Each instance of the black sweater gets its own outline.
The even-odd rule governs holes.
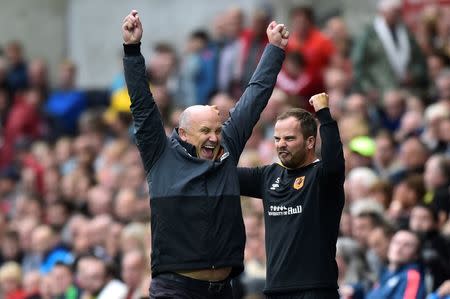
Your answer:
[[[288,169],[281,165],[274,164],[258,168],[238,168],[242,195],[263,198],[266,235],[267,273],[265,293],[279,293],[321,288],[337,288],[337,279],[338,273],[335,259],[336,247],[340,218],[344,203],[344,193],[343,184],[345,176],[345,169],[342,146],[336,122],[332,119],[328,107],[317,112],[320,123],[320,134],[322,142],[321,152],[322,160],[297,169]]]
[[[153,276],[166,271],[174,271],[233,267],[232,277],[242,272],[245,240],[245,232],[241,213],[239,185],[236,166],[240,155],[273,90],[284,56],[284,51],[272,45],[267,46],[256,71],[246,90],[227,121],[223,126],[221,144],[224,150],[220,159],[213,161],[196,158],[194,147],[180,140],[176,129],[169,138],[166,137],[160,114],[150,91],[145,71],[145,63],[140,51],[139,45],[124,45],[125,55],[123,59],[128,90],[132,102],[131,107],[134,123],[136,140],[147,175],[150,193],[152,240],[152,272]]]

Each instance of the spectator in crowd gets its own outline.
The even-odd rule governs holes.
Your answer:
[[[251,27],[242,31],[239,40],[239,46],[238,63],[235,76],[240,79],[240,90],[243,91],[249,82],[265,48],[269,41],[265,32],[266,25],[269,23],[270,17],[267,11],[262,8],[258,8],[253,13],[251,23]]]
[[[22,288],[22,272],[19,264],[12,262],[7,262],[0,267],[0,293],[4,299],[21,299],[25,298],[25,293]]]
[[[59,237],[50,227],[45,225],[37,226],[33,231],[32,236],[32,246],[33,252],[39,260],[39,266],[38,270],[43,274],[49,273],[52,269],[56,262],[63,262],[70,263],[74,260],[69,250],[59,242]]]
[[[67,299],[74,299],[79,298],[80,290],[79,288],[75,286],[74,281],[72,270],[70,264],[63,263],[58,261],[53,268],[51,272],[51,277],[53,281],[54,285],[54,294],[56,298]]]
[[[36,89],[27,89],[17,95],[6,120],[4,134],[4,140],[0,149],[1,151],[0,167],[5,167],[14,161],[14,153],[22,141],[35,140],[44,135],[44,123],[43,118],[40,112],[40,107],[43,99],[41,93]]]
[[[447,245],[445,241],[438,231],[438,220],[436,211],[430,206],[420,203],[412,209],[410,218],[409,219],[409,229],[418,234],[421,239],[423,260],[430,269],[433,279],[433,290],[437,288],[445,279],[450,273],[450,255],[447,249]]]
[[[332,66],[341,69],[348,74],[351,79],[352,77],[352,66],[350,58],[351,49],[352,45],[352,38],[349,32],[348,27],[345,21],[342,17],[338,16],[334,16],[327,21],[324,30],[324,32],[333,43],[336,50],[330,62]]]
[[[353,240],[349,238],[338,238],[337,242],[336,259],[338,267],[339,278],[338,281],[340,298],[364,299],[364,290],[370,282],[369,277],[367,277],[368,272],[364,257],[364,250]]]
[[[381,274],[383,269],[388,263],[388,250],[391,239],[394,233],[394,230],[391,225],[385,222],[373,228],[369,233],[367,240],[369,250],[366,255],[367,261],[372,273],[376,274],[374,276],[378,279]]]
[[[406,230],[400,230],[393,235],[388,251],[388,265],[382,273],[378,284],[367,294],[366,298],[370,299],[381,298],[392,298],[399,297],[415,299],[425,298],[425,286],[423,270],[418,262],[420,255],[420,248],[421,244],[418,236],[411,232]]]
[[[24,274],[22,279],[23,283],[23,289],[26,295],[25,299],[34,299],[37,297],[39,297],[41,280],[42,280],[41,274],[37,271],[31,271]]]
[[[122,260],[122,278],[128,289],[126,299],[139,299],[145,296],[145,294],[142,294],[142,285],[146,284],[144,289],[147,289],[148,285],[148,279],[150,276],[149,269],[149,265],[147,261],[146,253],[142,251],[138,250],[132,250],[125,253]]]
[[[24,90],[28,85],[27,67],[28,67],[26,60],[25,61],[23,46],[20,41],[11,41],[6,45],[5,50],[5,56],[9,65],[9,69],[6,78],[9,89],[14,93],[20,90]]]
[[[422,202],[425,194],[425,189],[422,176],[417,174],[414,174],[407,177],[402,180],[394,187],[393,192],[392,201],[387,212],[387,214],[390,220],[400,227],[404,228],[407,227],[408,220],[412,209],[415,205]]]
[[[353,216],[352,223],[352,235],[362,249],[367,249],[369,244],[369,238],[371,233],[375,228],[380,226],[383,224],[383,220],[378,213],[369,211],[364,211],[360,213]]]
[[[232,7],[225,12],[225,32],[226,38],[225,43],[219,55],[217,84],[219,91],[229,93],[237,98],[236,91],[239,87],[235,75],[237,67],[236,63],[239,53],[239,48],[240,44],[239,39],[242,33],[244,24],[244,11],[239,7]]]
[[[400,169],[392,174],[390,178],[389,178],[394,185],[398,183],[402,180],[409,175],[414,174],[419,174],[423,172],[425,162],[426,162],[429,156],[429,152],[425,145],[421,141],[418,137],[412,136],[403,141],[400,147],[398,159],[401,165]]]
[[[59,67],[59,80],[58,89],[52,93],[46,101],[44,108],[49,120],[52,124],[51,127],[56,130],[52,133],[52,137],[58,137],[64,135],[75,135],[77,128],[77,121],[81,114],[87,107],[87,101],[85,93],[76,87],[76,76],[77,72],[76,65],[70,61],[63,61]]]
[[[427,161],[425,165],[424,176],[424,182],[427,193],[425,195],[423,203],[430,204],[438,215],[438,225],[440,226],[447,221],[450,210],[450,191],[448,187],[450,183],[450,160],[444,156],[440,155],[432,155]]]
[[[437,92],[437,96],[436,100],[443,103],[448,106],[450,105],[450,69],[446,68],[440,72],[436,79]]]
[[[113,278],[111,270],[103,260],[96,257],[88,255],[80,258],[77,263],[77,274],[76,272],[77,279],[82,289],[81,298],[84,299],[94,299],[92,298],[104,299],[111,298],[126,299],[127,289],[126,285],[118,280]]]
[[[434,153],[437,152],[442,151],[443,143],[440,142],[439,137],[439,133],[440,123],[445,119],[450,117],[450,106],[448,106],[442,102],[437,102],[427,107],[424,112],[425,128],[421,135],[421,139],[427,146],[430,151]]]
[[[300,53],[296,52],[292,52],[287,54],[282,70],[279,74],[277,80],[277,87],[288,94],[292,99],[291,101],[294,106],[299,106],[307,110],[311,110],[308,104],[308,97],[304,95],[307,95],[311,93],[307,90],[312,79],[309,75],[305,70],[305,62],[303,57]]]
[[[21,264],[23,257],[23,252],[22,252],[19,240],[19,235],[17,231],[13,230],[6,230],[0,239],[2,240],[0,247],[0,264],[1,264],[7,261],[13,261],[19,264]]]
[[[394,172],[398,170],[399,166],[396,157],[396,149],[397,145],[395,140],[391,133],[387,131],[380,131],[375,138],[375,151],[373,159],[374,163],[374,167],[381,178],[388,179]]]
[[[307,85],[303,89],[305,92],[301,95],[307,99],[313,95],[324,90],[324,85],[323,78],[326,67],[330,63],[333,56],[336,51],[332,41],[315,26],[314,12],[312,8],[308,6],[293,7],[290,12],[292,36],[288,44],[287,51],[300,53],[305,62],[305,76],[309,78]]]
[[[27,68],[28,84],[30,88],[35,88],[40,91],[41,94],[44,99],[48,98],[50,86],[48,68],[46,61],[37,57],[36,59],[31,60]]]
[[[439,52],[434,52],[427,57],[427,66],[428,74],[430,78],[430,85],[428,89],[428,97],[435,100],[438,96],[437,91],[436,81],[440,73],[450,66],[450,62],[449,57]]]
[[[210,97],[216,88],[216,68],[215,64],[216,60],[215,51],[211,48],[209,35],[204,31],[200,30],[192,33],[189,38],[185,49],[186,53],[182,63],[180,72],[181,74],[181,97],[183,101],[180,105],[187,107],[197,104],[204,105],[209,102]]]
[[[358,167],[353,169],[348,173],[346,183],[346,198],[347,202],[351,203],[360,199],[368,197],[370,189],[380,180],[377,175],[374,171],[367,167]]]
[[[229,94],[225,93],[219,92],[212,97],[210,103],[218,108],[222,124],[223,123],[227,120],[230,115],[230,112],[232,108],[236,105],[236,102]]]
[[[367,27],[360,38],[356,40],[352,55],[354,66],[355,89],[359,91],[367,94],[373,99],[379,99],[387,90],[403,87],[413,89],[419,91],[425,87],[427,82],[426,63],[423,55],[412,34],[402,22],[401,17],[401,0],[380,0],[378,3],[378,14],[375,18],[372,24]]]

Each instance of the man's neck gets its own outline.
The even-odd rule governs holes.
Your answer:
[[[304,161],[305,162],[299,164],[299,165],[294,168],[295,169],[302,168],[307,166],[319,160],[318,158],[313,155],[309,157]]]

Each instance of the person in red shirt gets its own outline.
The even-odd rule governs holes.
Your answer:
[[[277,79],[276,87],[285,92],[289,97],[289,103],[295,107],[299,107],[309,111],[314,114],[314,110],[309,108],[308,99],[310,99],[306,96],[312,93],[310,81],[313,80],[305,70],[305,62],[303,56],[298,52],[292,52],[288,53],[284,62],[283,67],[278,76]]]
[[[305,61],[305,70],[306,74],[310,79],[309,84],[303,88],[310,94],[303,94],[307,98],[324,90],[323,78],[323,74],[327,66],[328,66],[335,51],[335,48],[331,40],[322,33],[314,24],[314,14],[312,8],[307,6],[300,6],[292,9],[290,14],[291,16],[291,24],[290,29],[292,33],[287,46],[287,52],[297,52],[301,54]]]
[[[22,272],[20,266],[15,262],[7,262],[0,267],[0,297],[6,299],[25,299],[25,293],[21,286]]]
[[[15,145],[20,139],[27,138],[31,140],[34,140],[42,136],[44,131],[44,125],[40,110],[40,105],[42,100],[42,96],[39,90],[35,89],[29,89],[21,93],[17,94],[12,107],[9,113],[5,123],[3,144],[0,148],[0,167],[5,167],[11,164],[15,157]]]

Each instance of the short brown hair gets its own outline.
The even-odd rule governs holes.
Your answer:
[[[302,134],[305,139],[311,136],[316,138],[317,132],[317,124],[316,120],[313,115],[309,112],[303,109],[299,108],[291,108],[277,117],[277,121],[283,120],[288,118],[293,117],[299,121],[300,125],[300,129]]]

